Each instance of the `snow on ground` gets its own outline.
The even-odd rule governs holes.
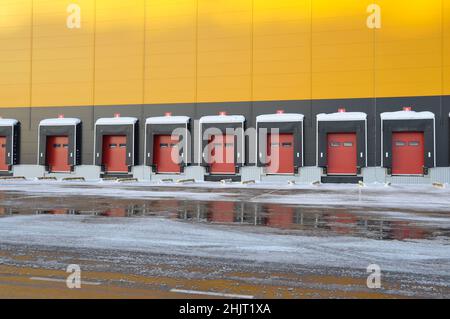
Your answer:
[[[439,189],[428,185],[396,185],[387,187],[379,184],[372,184],[361,188],[357,185],[345,184],[334,185],[330,184],[315,186],[306,184],[292,185],[277,183],[259,183],[251,185],[243,185],[239,183],[225,184],[206,182],[190,183],[186,184],[147,182],[129,183],[107,182],[83,182],[15,181],[0,181],[0,191],[14,191],[48,195],[105,196],[148,199],[153,198],[174,198],[186,200],[203,200],[207,201],[226,200],[235,200],[237,196],[250,202],[273,203],[318,206],[324,206],[396,208],[440,212],[450,212],[450,188]],[[260,190],[257,195],[245,197],[245,189]],[[200,191],[207,188],[208,192]],[[282,194],[275,193],[282,190]],[[220,193],[214,191],[220,189]]]
[[[446,191],[437,190],[430,187],[415,187],[407,188],[398,186],[385,188],[375,187],[371,188],[367,187],[363,189],[352,188],[332,189],[332,192],[322,192],[318,191],[314,194],[310,193],[283,194],[283,195],[272,194],[259,197],[255,200],[265,203],[298,204],[307,205],[323,205],[346,206],[379,207],[383,207],[387,208],[394,207],[405,209],[419,209],[429,211],[443,211],[450,212],[450,192]]]
[[[420,274],[450,276],[450,249],[447,238],[416,241],[376,240],[357,237],[335,236],[324,237],[281,234],[266,229],[208,224],[189,223],[154,217],[107,218],[97,216],[49,215],[31,215],[0,218],[0,243],[96,249],[110,249],[191,256],[248,260],[258,262],[270,262],[310,266],[341,267],[364,270],[369,264],[376,263],[384,270]],[[371,212],[371,208],[381,208],[377,212],[391,217],[438,223],[447,228],[450,221],[444,213],[450,212],[450,190],[434,188],[428,185],[398,185],[387,187],[376,184],[361,188],[356,185],[292,185],[272,183],[258,183],[254,185],[207,183],[175,184],[165,184],[146,182],[124,184],[112,182],[0,181],[0,191],[11,191],[50,196],[106,196],[133,199],[149,199],[170,198],[205,201],[226,200],[243,200],[255,202],[321,206],[326,207],[360,207],[365,212]],[[418,216],[407,213],[408,209],[425,213]],[[428,216],[433,212],[442,212],[439,216]]]
[[[6,244],[39,245],[72,248],[111,249],[215,258],[228,258],[261,262],[271,262],[310,266],[342,267],[354,269],[365,269],[370,264],[376,263],[385,271],[399,271],[407,273],[448,276],[450,269],[450,249],[447,242],[438,240],[404,241],[385,241],[346,237],[317,237],[290,235],[282,235],[271,232],[263,232],[246,228],[204,224],[193,224],[159,218],[106,218],[91,216],[57,215],[33,215],[31,216],[14,216],[0,219],[0,242]]]
[[[101,196],[121,198],[138,198],[142,199],[149,198],[171,198],[195,200],[218,200],[224,197],[233,195],[224,193],[220,194],[193,192],[185,191],[181,192],[177,191],[152,191],[147,188],[142,187],[142,189],[129,189],[130,186],[146,186],[138,184],[124,184],[99,182],[97,183],[82,183],[46,182],[33,182],[28,181],[17,183],[0,183],[0,191],[11,191],[22,192],[52,196],[64,195],[77,196]]]

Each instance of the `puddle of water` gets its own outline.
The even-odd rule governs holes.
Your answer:
[[[18,214],[42,214],[61,215],[65,214],[120,218],[127,217],[161,217],[193,223],[199,223],[222,224],[235,226],[268,227],[278,230],[283,234],[296,234],[320,236],[336,235],[362,237],[383,240],[433,239],[437,237],[450,238],[450,229],[437,225],[417,222],[413,220],[409,221],[397,220],[389,217],[373,214],[369,215],[354,210],[339,208],[322,208],[295,206],[290,205],[224,201],[211,202],[176,200],[156,200],[134,201],[131,205],[129,200],[111,203],[96,200],[88,210],[81,206],[87,202],[80,199],[80,203],[72,203],[69,208],[33,209],[7,207],[0,206],[0,215],[5,217]],[[33,207],[38,207],[33,201]]]

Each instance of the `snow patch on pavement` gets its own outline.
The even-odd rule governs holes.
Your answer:
[[[287,235],[280,235],[269,232],[258,232],[228,226],[201,224],[193,224],[159,218],[122,218],[114,219],[91,216],[55,215],[33,215],[31,216],[16,216],[0,219],[0,242],[12,244],[29,244],[46,246],[121,250],[216,258],[226,258],[250,260],[257,262],[270,262],[312,266],[344,267],[355,269],[365,269],[369,264],[376,263],[385,271],[399,271],[411,273],[448,276],[450,267],[450,250],[446,240],[395,241],[384,241],[360,238],[342,237],[318,237]]]
[[[398,185],[387,187],[377,184],[361,188],[356,185],[345,184],[335,185],[329,184],[317,186],[307,185],[291,185],[276,183],[258,183],[253,185],[231,184],[224,186],[219,183],[206,182],[182,184],[163,184],[152,182],[143,182],[124,184],[113,182],[79,182],[5,181],[0,181],[0,191],[12,191],[45,195],[104,196],[123,198],[174,198],[186,200],[203,200],[207,201],[224,200],[236,200],[236,196],[245,197],[245,189],[252,189],[261,190],[260,194],[244,199],[251,202],[274,203],[298,205],[322,206],[395,208],[428,211],[450,212],[450,188],[438,189],[428,185]],[[206,188],[209,192],[201,192]],[[240,193],[235,190],[242,190]],[[283,192],[277,195],[276,192]]]
[[[38,194],[49,196],[61,195],[80,196],[96,196],[124,198],[137,198],[141,199],[152,198],[172,198],[188,200],[217,200],[223,197],[232,196],[233,194],[224,193],[220,194],[214,193],[207,193],[183,191],[184,192],[174,191],[156,191],[143,187],[140,190],[130,189],[130,186],[137,187],[139,186],[136,184],[121,185],[117,183],[98,183],[94,184],[80,183],[48,182],[26,182],[22,183],[12,183],[8,184],[4,183],[0,183],[0,191],[11,191]]]

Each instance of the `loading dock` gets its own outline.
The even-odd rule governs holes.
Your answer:
[[[245,147],[244,132],[245,118],[240,115],[227,115],[222,111],[218,116],[205,116],[200,119],[200,124],[199,145],[201,146],[199,152],[200,164],[206,168],[207,172],[205,180],[217,181],[223,178],[230,178],[233,180],[240,180],[239,169],[245,164]]]
[[[418,112],[412,111],[410,107],[405,107],[402,111],[390,112],[385,112],[380,114],[381,120],[381,141],[382,167],[386,168],[389,175],[428,175],[428,169],[436,166],[435,159],[435,117],[433,113],[428,111],[422,112]]]
[[[332,182],[355,183],[362,180],[361,171],[362,167],[367,166],[367,117],[366,113],[360,112],[346,112],[345,109],[339,109],[339,112],[327,114],[322,113],[317,115],[317,166],[323,167],[323,175],[321,179],[323,183]]]
[[[0,175],[10,175],[11,173],[12,166],[19,163],[19,154],[20,132],[20,124],[17,120],[13,119],[6,119],[0,118]]]
[[[75,166],[81,164],[81,120],[76,118],[65,118],[61,114],[58,118],[46,119],[42,120],[39,125],[38,148],[38,165],[44,165],[46,171],[54,173],[69,173],[73,171]]]
[[[117,175],[121,176],[126,175],[130,172],[132,167],[137,164],[138,123],[138,119],[133,117],[121,117],[118,113],[112,118],[101,118],[96,121],[95,126],[94,159],[94,164],[101,167],[103,175]]]
[[[146,121],[145,134],[145,165],[151,167],[154,173],[159,174],[179,174],[183,172],[185,167],[190,161],[190,125],[190,118],[185,116],[173,116],[167,112],[165,116],[148,118]]]
[[[298,173],[298,168],[303,166],[303,122],[304,116],[300,114],[286,113],[279,111],[275,114],[266,114],[257,116],[256,120],[257,132],[257,166],[261,167],[265,167],[265,174],[286,174],[290,175]]]

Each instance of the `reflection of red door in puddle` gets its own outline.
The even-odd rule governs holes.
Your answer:
[[[56,215],[64,215],[68,213],[67,209],[54,209],[50,211],[49,210],[49,214]]]
[[[355,230],[354,228],[357,224],[357,219],[354,215],[346,213],[338,213],[336,214],[327,216],[327,223],[331,224],[330,228],[337,233],[342,234],[350,234],[356,231]]]
[[[390,226],[391,230],[390,238],[398,240],[413,239],[424,239],[428,236],[427,232],[423,229],[409,225],[409,223],[408,222],[396,221],[392,221]]]
[[[101,214],[102,216],[111,217],[126,217],[127,213],[125,208],[112,208]]]
[[[111,172],[124,173],[128,172],[128,167],[126,163],[126,146],[127,140],[126,136],[118,136],[104,135],[103,138],[103,164],[105,168],[105,172]]]
[[[327,170],[328,174],[343,175],[357,175],[357,160],[356,133],[330,133],[327,137],[327,157],[328,155]]]
[[[211,207],[211,221],[216,222],[221,222],[225,223],[230,222],[234,222],[235,207],[235,203],[233,202],[217,201],[219,202],[213,202],[210,207]]]
[[[7,161],[6,157],[7,153],[6,142],[6,137],[0,136],[0,171],[8,171],[9,169],[9,165],[5,162]]]
[[[394,132],[392,135],[392,175],[423,175],[424,157],[424,132]]]
[[[268,217],[267,226],[275,227],[280,228],[290,228],[293,226],[294,216],[294,207],[288,207],[280,205],[267,205],[269,215]]]
[[[154,163],[156,166],[156,173],[180,173],[180,167],[179,162],[180,160],[178,144],[180,138],[176,136],[166,135],[156,135],[154,138]]]
[[[47,162],[49,169],[49,171],[54,172],[70,172],[70,166],[68,162],[69,150],[69,140],[67,136],[48,136],[47,139],[47,149],[46,147]]]
[[[209,154],[211,154],[210,173],[213,174],[235,174],[235,139],[234,135],[215,135],[210,138],[209,143],[210,150]]]
[[[267,168],[267,174],[294,174],[294,141],[293,134],[269,134],[267,138],[267,145],[268,159],[270,160],[269,165]]]

